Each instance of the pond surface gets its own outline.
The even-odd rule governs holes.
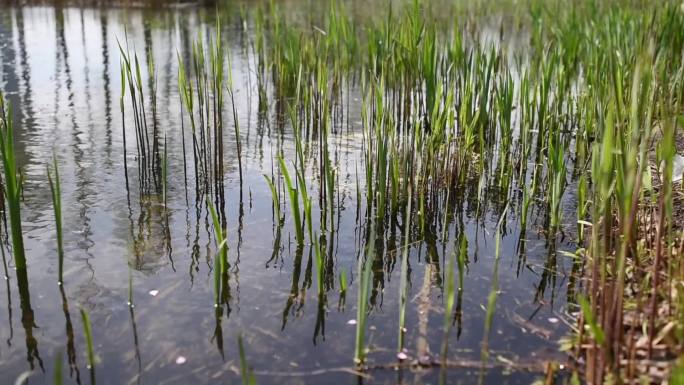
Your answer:
[[[297,249],[289,218],[278,235],[274,226],[271,193],[262,175],[277,167],[275,154],[282,149],[286,157],[295,158],[291,129],[273,111],[259,112],[250,37],[235,23],[225,23],[223,36],[232,61],[236,108],[241,130],[243,181],[240,185],[232,124],[225,134],[225,206],[229,252],[228,306],[214,308],[213,258],[216,252],[211,221],[204,204],[197,204],[193,188],[184,185],[177,52],[188,53],[192,40],[215,29],[211,10],[188,8],[173,10],[143,10],[28,7],[0,9],[0,86],[13,107],[17,151],[24,179],[23,224],[28,264],[28,287],[19,286],[8,248],[3,256],[7,279],[0,289],[0,383],[9,384],[29,370],[28,384],[51,384],[56,357],[64,359],[65,383],[91,383],[80,309],[89,313],[97,361],[94,374],[97,384],[240,384],[237,336],[242,335],[246,356],[259,384],[438,383],[440,368],[395,367],[396,357],[402,229],[394,223],[377,240],[369,308],[369,370],[361,376],[353,371],[357,284],[357,258],[363,254],[365,198],[357,202],[357,174],[363,160],[360,96],[353,89],[345,93],[344,110],[331,135],[340,182],[337,227],[327,244],[333,281],[326,295],[326,307],[319,306],[310,248]],[[482,379],[485,384],[528,384],[540,377],[546,360],[564,360],[557,341],[567,333],[566,299],[572,289],[572,260],[558,250],[574,250],[570,237],[548,241],[535,220],[522,232],[514,214],[505,216],[498,269],[499,291],[489,343],[491,354]],[[468,263],[457,305],[460,311],[449,337],[448,383],[474,383],[481,374],[480,361],[487,302],[495,272],[495,235],[502,202],[483,204],[484,215],[474,215],[477,203],[467,199],[454,211],[459,219],[434,232],[436,236],[412,240],[409,255],[409,302],[406,314],[408,356],[438,356],[443,338],[443,287],[446,263],[458,240],[456,221],[468,241]],[[169,187],[167,209],[156,199],[138,199],[135,185],[126,191],[121,111],[120,53],[117,39],[139,54],[143,68],[147,68],[146,51],[155,57],[157,107],[154,118],[166,135],[169,151]],[[58,286],[55,226],[46,168],[55,154],[60,167],[65,245],[65,284]],[[132,124],[127,116],[128,168],[135,162]],[[338,278],[343,271],[350,283],[344,301],[340,297]],[[129,307],[129,276],[134,306]],[[519,239],[527,240],[522,254]]]

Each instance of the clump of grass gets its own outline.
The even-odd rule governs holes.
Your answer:
[[[290,201],[290,205],[294,222],[296,235],[297,244],[301,246],[304,244],[304,224],[301,219],[301,210],[299,200],[299,194],[291,178],[285,162],[281,156],[278,160],[281,172],[284,178]]]
[[[159,180],[160,174],[158,156],[159,141],[156,122],[153,123],[153,133],[149,132],[146,108],[145,95],[143,88],[142,72],[140,62],[136,53],[131,56],[130,52],[119,43],[119,48],[121,56],[121,72],[122,86],[121,107],[122,117],[125,122],[124,107],[125,86],[128,85],[128,93],[133,113],[138,164],[138,173],[140,192],[146,195],[155,192],[159,193]],[[150,79],[152,96],[153,112],[156,112],[156,90],[153,79],[154,66],[152,56],[148,54],[148,70],[150,74]],[[124,161],[125,172],[127,178],[127,165]],[[125,124],[123,128],[125,138]],[[150,136],[153,141],[150,145]]]
[[[196,196],[199,200],[203,194],[214,194],[215,201],[221,221],[225,226],[224,202],[225,196],[223,182],[225,169],[224,160],[224,119],[223,115],[225,78],[225,52],[222,42],[220,22],[217,18],[216,34],[209,37],[208,46],[205,46],[203,39],[198,39],[192,44],[191,59],[187,69],[181,54],[178,54],[178,82],[180,99],[186,116],[190,123]],[[229,65],[228,89],[233,105],[233,115],[237,145],[240,180],[242,184],[242,160],[238,118],[233,95],[232,70]]]
[[[558,131],[555,131],[549,141],[548,155],[549,161],[549,181],[550,185],[549,189],[550,221],[551,230],[556,231],[561,223],[561,203],[566,184],[566,176],[565,149]]]
[[[206,202],[209,209],[216,237],[217,245],[217,252],[214,264],[214,279],[215,301],[215,306],[218,307],[222,301],[221,294],[225,285],[224,281],[227,275],[229,266],[227,255],[227,239],[225,231],[221,225],[216,211],[209,197],[207,197]]]
[[[365,256],[358,256],[358,275],[359,279],[358,286],[356,331],[354,361],[357,365],[361,365],[365,362],[366,354],[365,338],[367,318],[367,312],[368,298],[371,282],[372,267],[374,258],[375,238],[375,231],[371,223],[371,234],[369,241],[366,245],[366,251]]]
[[[20,207],[21,197],[21,184],[19,176],[19,171],[16,162],[13,132],[14,128],[13,126],[12,111],[11,105],[6,105],[4,97],[0,92],[0,154],[2,157],[4,181],[5,183],[4,189],[9,215],[12,243],[12,247],[16,268],[20,270],[26,270],[26,259],[24,247],[21,220],[21,211]]]

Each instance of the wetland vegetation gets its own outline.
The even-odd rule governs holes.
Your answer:
[[[272,1],[198,3],[124,2],[115,6],[62,2],[0,5],[0,153],[2,157],[0,238],[5,278],[0,372],[9,383],[144,384],[398,383],[571,384],[684,383],[684,181],[684,4],[679,0],[478,1],[408,0]]]

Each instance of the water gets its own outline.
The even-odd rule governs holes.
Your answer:
[[[296,251],[292,222],[285,222],[279,244],[274,233],[270,191],[261,174],[270,174],[278,148],[292,159],[294,150],[291,131],[273,112],[259,114],[256,95],[255,62],[246,37],[235,23],[225,23],[224,34],[232,62],[243,148],[244,182],[240,187],[232,123],[226,134],[225,183],[229,246],[229,307],[214,308],[212,261],[215,251],[211,221],[202,205],[196,205],[193,187],[184,187],[176,52],[188,52],[191,41],[215,28],[212,10],[189,8],[173,10],[139,10],[36,7],[4,8],[0,12],[0,85],[14,107],[17,151],[25,181],[23,211],[29,287],[20,290],[9,252],[5,254],[9,278],[0,288],[0,383],[10,384],[25,371],[30,371],[29,384],[50,384],[57,353],[64,357],[66,383],[90,383],[79,308],[88,311],[93,327],[97,384],[195,384],[240,383],[237,335],[244,339],[247,358],[260,384],[437,383],[440,368],[392,367],[396,360],[401,231],[395,228],[378,241],[379,254],[374,267],[368,333],[370,370],[362,376],[352,370],[355,327],[348,322],[356,317],[357,261],[365,234],[357,218],[356,181],[355,171],[362,159],[359,95],[351,91],[348,115],[333,134],[341,187],[338,230],[328,242],[335,287],[327,292],[327,307],[320,309],[309,247]],[[542,376],[546,360],[565,360],[557,341],[566,334],[566,297],[571,291],[571,260],[557,250],[574,250],[569,239],[550,243],[532,226],[522,237],[528,239],[523,260],[517,250],[521,235],[516,216],[508,215],[501,243],[499,274],[500,291],[490,339],[491,363],[484,370],[486,384],[527,384]],[[169,211],[155,199],[139,202],[134,181],[129,200],[125,187],[122,120],[118,104],[121,92],[119,39],[124,45],[126,38],[146,69],[145,51],[155,57],[159,127],[167,134],[169,149]],[[468,241],[468,266],[459,305],[463,313],[449,337],[448,383],[474,383],[480,374],[480,350],[484,332],[485,307],[492,283],[496,225],[501,207],[496,202],[486,205],[484,220],[476,219],[472,200],[459,210]],[[442,341],[444,270],[456,238],[453,224],[445,241],[440,236],[411,244],[406,346],[411,357],[428,352],[437,357]],[[46,168],[54,154],[61,166],[66,282],[58,287],[55,231]],[[351,284],[342,305],[337,277],[344,270]],[[128,139],[128,165],[134,169],[134,147]],[[128,308],[130,270],[134,308]],[[133,138],[132,122],[127,118],[128,137]]]

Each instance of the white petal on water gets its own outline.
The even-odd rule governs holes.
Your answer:
[[[155,296],[157,296],[159,292],[159,290],[152,290],[148,292],[150,293],[149,294],[154,297]]]
[[[31,371],[27,371],[22,373],[16,378],[15,385],[18,385],[25,384],[28,380],[32,373]]]
[[[354,319],[352,319],[348,321],[347,324],[350,325],[356,325],[357,323],[358,322]]]
[[[181,365],[185,363],[187,361],[185,357],[183,356],[178,356],[175,361],[175,362],[177,365]]]

